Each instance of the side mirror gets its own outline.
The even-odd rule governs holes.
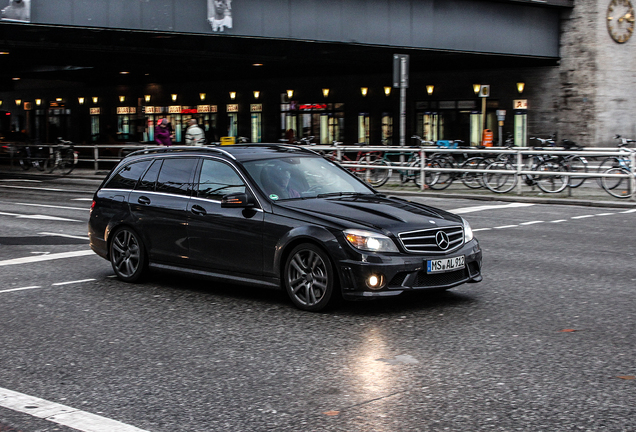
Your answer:
[[[246,193],[240,192],[225,195],[222,197],[221,206],[223,208],[251,208],[255,206],[255,202],[254,198],[250,195]]]

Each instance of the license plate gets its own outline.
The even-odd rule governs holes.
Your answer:
[[[465,256],[460,256],[435,260],[427,260],[427,273],[436,273],[447,272],[462,269],[465,267]]]

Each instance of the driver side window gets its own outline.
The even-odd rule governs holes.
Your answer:
[[[246,191],[245,185],[241,178],[233,168],[227,164],[216,160],[208,159],[204,159],[202,165],[198,185],[197,197],[213,200],[220,201],[223,196],[231,193],[242,192]]]

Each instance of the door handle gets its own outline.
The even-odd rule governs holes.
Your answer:
[[[193,205],[191,208],[191,212],[196,215],[205,215],[207,214],[206,210],[202,207],[197,205]]]
[[[138,198],[138,203],[142,204],[143,205],[149,205],[151,201],[150,199],[144,196],[142,196]]]

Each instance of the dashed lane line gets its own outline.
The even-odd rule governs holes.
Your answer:
[[[84,251],[79,251],[60,253],[28,257],[18,258],[0,261],[0,266],[16,265],[21,264],[38,262],[59,259],[70,258],[91,255],[96,254],[91,250],[82,250]]]
[[[60,221],[77,222],[81,222],[81,221],[73,219],[57,217],[53,216],[45,215],[28,215],[18,214],[12,213],[0,212],[0,215],[5,216],[9,216],[21,219],[30,219],[45,220]]]
[[[613,216],[611,215],[630,213],[636,212],[636,208],[624,211],[616,212],[608,212],[595,214],[591,214],[575,216],[570,217],[570,219],[562,219],[550,221],[530,221],[524,222],[514,225],[507,225],[490,228],[483,228],[473,229],[473,232],[483,231],[487,231],[493,229],[499,229],[516,228],[518,227],[544,223],[561,223],[566,222],[570,220],[576,220],[596,217]]]
[[[0,406],[19,412],[23,413],[84,432],[148,432],[142,429],[111,419],[74,408],[7,389],[0,388]]]
[[[14,288],[10,289],[0,290],[0,293],[12,292],[19,291],[35,289],[39,289],[43,287],[41,286],[29,286],[27,287]]]
[[[52,286],[61,286],[65,285],[81,283],[94,281],[97,279],[91,278],[87,279],[79,280],[72,281],[68,281],[64,282],[53,283]]]
[[[55,236],[69,238],[77,239],[88,240],[88,236],[79,236],[59,233],[41,232],[37,234],[49,236]]]
[[[507,204],[487,205],[477,206],[467,207],[450,210],[449,211],[453,213],[461,214],[487,210],[507,209],[511,208],[526,207],[533,206],[536,204],[530,203],[511,203]]]
[[[50,208],[62,209],[67,210],[75,210],[86,211],[90,211],[90,208],[86,207],[81,208],[73,207],[68,207],[56,205],[35,204],[33,203],[15,203],[16,205],[31,206]]]

